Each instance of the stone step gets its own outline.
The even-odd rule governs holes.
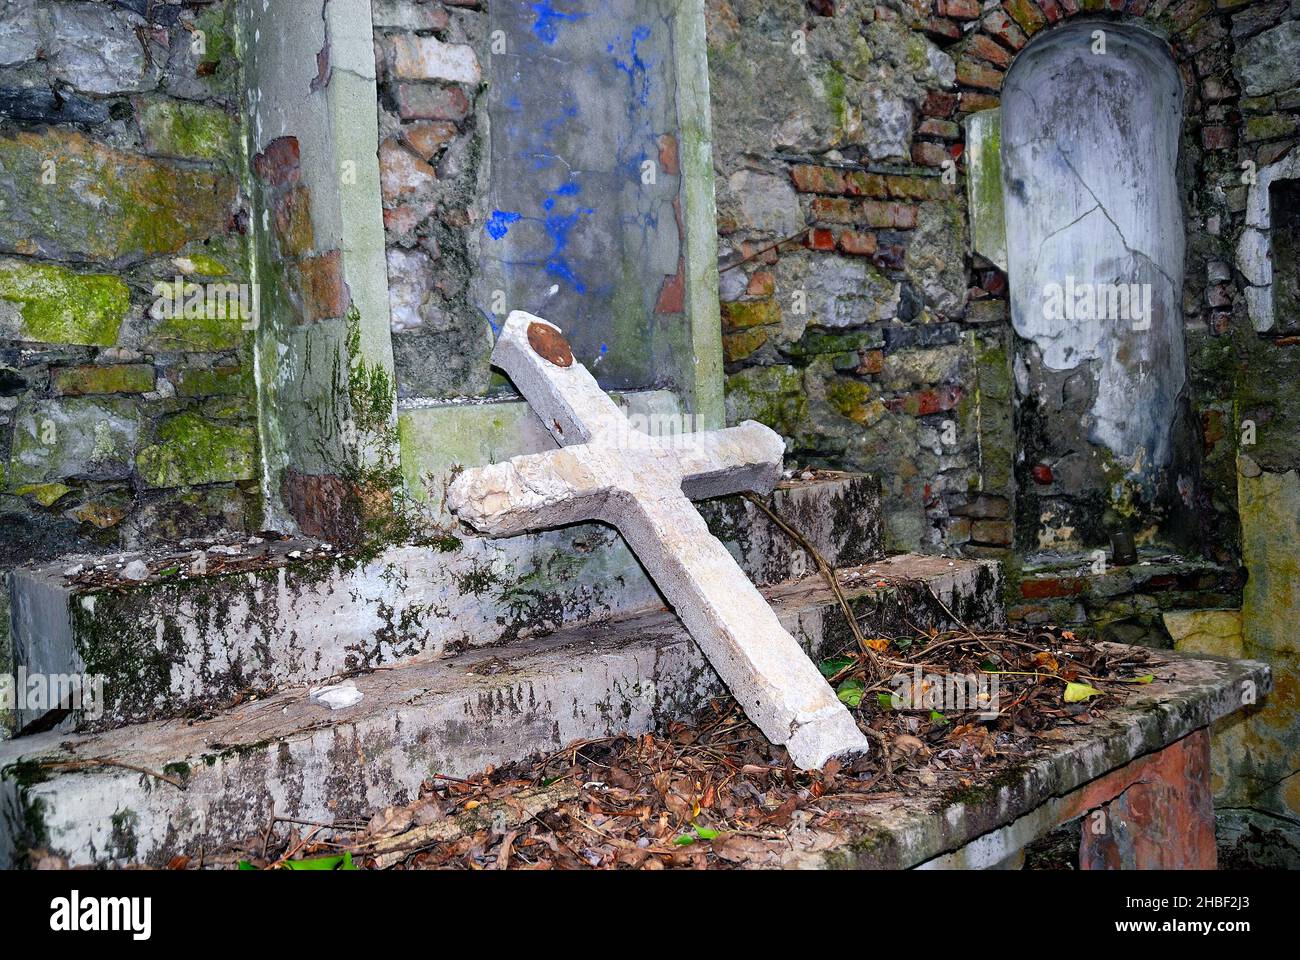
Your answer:
[[[368,556],[341,555],[306,540],[243,545],[241,554],[208,553],[209,575],[188,575],[193,551],[147,556],[155,574],[139,584],[116,578],[138,555],[62,560],[17,570],[12,575],[15,686],[21,689],[30,675],[103,677],[101,703],[68,716],[35,699],[18,712],[18,731],[59,722],[61,729],[101,729],[163,717],[201,715],[254,691],[271,691],[412,658],[529,638],[537,633],[660,607],[663,600],[615,530],[595,523],[498,540],[456,533],[422,546],[396,546]],[[834,565],[851,567],[883,556],[879,481],[871,476],[824,473],[807,480],[783,483],[774,496],[774,507]],[[800,577],[816,567],[748,500],[730,497],[700,503],[701,513],[760,587]],[[88,586],[66,571],[100,564],[115,583]]]
[[[176,854],[209,851],[263,829],[272,814],[318,821],[363,817],[382,805],[414,799],[421,782],[435,774],[458,776],[561,747],[575,740],[656,729],[671,719],[686,719],[723,689],[712,669],[671,612],[661,609],[600,623],[587,623],[511,644],[373,669],[353,680],[365,699],[335,712],[311,702],[303,688],[290,689],[189,722],[156,721],[98,733],[41,733],[0,744],[0,866],[23,862],[32,849],[48,849],[76,864],[164,863]],[[871,635],[951,626],[950,613],[976,629],[1000,626],[1001,574],[993,562],[904,555],[841,571],[840,576],[864,630]],[[837,653],[853,644],[849,624],[820,576],[765,589],[783,623],[816,658]]]

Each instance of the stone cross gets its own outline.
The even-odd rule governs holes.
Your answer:
[[[778,434],[754,420],[721,430],[656,438],[636,430],[573,354],[556,326],[519,310],[508,317],[492,353],[492,362],[508,374],[562,448],[465,471],[449,486],[447,504],[471,526],[490,535],[503,536],[587,521],[602,521],[617,528],[746,713],[773,743],[784,744],[799,768],[818,769],[832,756],[865,753],[869,744],[848,711],[722,543],[715,539],[690,500],[749,491],[769,493],[780,475],[784,445]]]

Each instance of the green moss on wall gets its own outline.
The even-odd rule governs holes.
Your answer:
[[[151,487],[159,488],[253,479],[256,474],[256,438],[252,428],[213,423],[196,413],[185,413],[164,420],[157,430],[155,443],[140,451],[136,459],[136,466],[144,482]]]
[[[115,345],[121,324],[130,306],[130,292],[125,283],[116,277],[102,274],[80,274],[64,267],[51,264],[9,261],[0,266],[0,298],[18,306],[20,324],[17,333],[20,339],[48,343],[108,346]]]

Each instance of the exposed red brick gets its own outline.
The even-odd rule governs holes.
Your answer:
[[[272,201],[273,221],[280,252],[284,257],[295,258],[308,254],[314,246],[314,233],[310,205],[310,193],[306,187],[300,184],[281,193]]]
[[[873,375],[883,372],[884,350],[874,349],[865,351],[860,354],[860,363],[856,371],[859,375]]]
[[[962,34],[961,27],[954,20],[943,18],[928,18],[923,28],[923,32],[931,36],[952,40],[958,40]]]
[[[952,158],[945,146],[941,144],[929,142],[918,142],[913,145],[911,154],[913,162],[922,165],[934,167],[941,167]]]
[[[284,503],[303,534],[345,546],[357,543],[366,529],[366,520],[392,513],[392,492],[382,484],[361,485],[334,475],[314,475],[287,468],[281,476],[281,489]]]
[[[996,92],[1000,90],[1004,75],[1002,71],[979,60],[963,56],[957,63],[956,77],[959,83],[965,86],[972,87],[992,92]]]
[[[1003,0],[1002,6],[1027,35],[1032,35],[1045,26],[1047,19],[1034,0]]]
[[[314,322],[319,320],[340,318],[346,315],[350,302],[350,297],[343,276],[341,254],[337,249],[318,256],[304,259],[298,264],[299,286],[302,298],[303,322]]]
[[[1007,50],[984,33],[973,33],[966,43],[965,52],[1004,69],[1010,65],[1012,54]]]
[[[1064,8],[1059,0],[1039,0],[1039,5],[1048,21],[1054,23],[1059,21],[1067,15]]]
[[[1027,38],[1018,25],[1001,8],[989,12],[981,21],[982,29],[1013,51],[1018,51],[1026,44]]]
[[[1079,870],[1214,870],[1218,866],[1208,728],[1202,728],[1165,748],[1109,773],[1064,798],[1069,807],[1067,819],[1080,818]],[[1090,811],[1104,809],[1111,822],[1126,824],[1125,830],[1094,831]]]
[[[843,171],[830,167],[807,164],[801,164],[792,168],[791,177],[796,189],[802,192],[829,194],[844,194],[846,190],[845,175]]]
[[[254,170],[259,178],[275,188],[298,183],[300,176],[300,148],[296,137],[286,136],[274,139],[267,146],[265,150],[254,157]]]
[[[871,256],[877,252],[878,246],[875,234],[855,231],[842,231],[838,238],[839,249],[848,254],[866,256]]]
[[[459,121],[464,119],[470,111],[470,100],[459,87],[427,84],[398,84],[396,98],[399,115],[404,120],[440,120]]]
[[[847,199],[818,197],[811,203],[811,212],[813,219],[822,222],[849,224],[856,222],[855,206],[853,202]]]
[[[968,91],[961,92],[960,103],[960,113],[967,114],[998,107],[1000,103],[1000,98],[994,95],[977,91]]]
[[[957,94],[936,90],[929,90],[920,112],[926,116],[946,118],[952,115],[957,105]]]
[[[820,228],[816,228],[808,232],[806,244],[811,249],[824,251],[835,249],[835,241],[834,234],[828,229]]]
[[[661,172],[671,175],[678,175],[680,171],[678,145],[676,137],[672,134],[666,133],[659,137],[659,164]]]
[[[1085,595],[1088,591],[1088,584],[1084,578],[1072,577],[1041,577],[1021,580],[1021,596],[1027,599],[1044,599]]]
[[[443,148],[454,139],[458,132],[456,125],[447,121],[419,121],[411,123],[404,124],[401,130],[401,138],[407,145],[426,161],[432,160]]]
[[[979,18],[981,10],[979,0],[937,0],[936,11],[940,16],[963,20],[974,20]]]
[[[679,258],[678,268],[676,274],[665,278],[658,296],[654,312],[658,314],[680,314],[684,312],[685,272],[684,259]]]
[[[845,192],[851,196],[862,196],[880,198],[888,197],[887,179],[884,175],[862,171],[850,171],[845,176]]]
[[[746,295],[760,297],[769,297],[773,295],[775,287],[775,275],[769,271],[757,271],[749,277],[747,285]]]

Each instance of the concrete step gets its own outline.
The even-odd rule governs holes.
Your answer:
[[[166,863],[172,856],[210,851],[263,829],[272,814],[319,821],[361,817],[386,804],[412,800],[423,780],[435,774],[461,776],[588,738],[652,730],[673,719],[686,719],[724,689],[711,668],[671,612],[659,609],[600,623],[590,622],[524,641],[374,669],[354,679],[365,699],[335,712],[309,701],[304,688],[289,689],[194,721],[156,721],[98,733],[42,733],[0,744],[0,866],[23,862],[34,848],[50,850],[76,864]],[[1000,569],[992,562],[905,555],[841,571],[841,581],[868,636],[951,625],[950,612],[974,629],[1000,626]],[[821,578],[815,576],[765,589],[783,622],[816,658],[834,654],[853,644],[847,621]]]
[[[18,730],[59,723],[59,729],[103,729],[157,718],[205,715],[253,691],[265,692],[396,662],[528,638],[539,633],[661,607],[662,599],[616,531],[594,523],[501,540],[449,533],[427,545],[393,547],[371,555],[341,555],[314,542],[290,540],[215,548],[207,553],[208,575],[190,575],[195,549],[148,554],[153,575],[138,584],[118,577],[138,555],[63,559],[12,573],[15,685],[22,691],[28,677],[94,675],[103,679],[101,700],[71,714],[34,699],[18,712]],[[830,473],[780,485],[773,506],[834,565],[851,566],[882,557],[879,481],[872,477]],[[796,578],[814,569],[810,560],[749,501],[732,496],[699,504],[711,527],[760,587]]]

